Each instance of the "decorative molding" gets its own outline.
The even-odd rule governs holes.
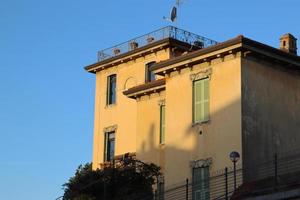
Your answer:
[[[103,131],[106,132],[112,132],[117,130],[117,125],[113,125],[108,127],[103,128]]]
[[[198,160],[190,161],[190,167],[193,168],[205,167],[209,167],[212,163],[212,158],[208,158],[206,159],[202,159]]]
[[[212,73],[212,69],[211,67],[209,68],[205,68],[200,70],[199,72],[191,74],[190,77],[191,81],[193,81],[201,79],[208,77],[210,78],[210,77]]]
[[[160,106],[164,106],[165,104],[165,99],[162,99],[158,101],[158,105]]]
[[[124,84],[123,89],[123,90],[127,90],[128,89],[136,86],[137,85],[137,81],[135,77],[131,76],[127,78]]]

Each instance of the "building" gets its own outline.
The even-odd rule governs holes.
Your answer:
[[[135,154],[137,158],[147,162],[152,162],[162,167],[165,188],[189,178],[196,182],[200,180],[209,180],[210,174],[233,164],[227,156],[233,151],[239,152],[242,158],[239,162],[239,167],[250,168],[256,164],[270,158],[280,149],[286,152],[297,148],[300,143],[299,133],[300,129],[300,109],[298,105],[300,98],[300,79],[299,75],[300,59],[297,55],[296,39],[290,33],[281,37],[280,50],[241,36],[220,43],[171,26],[153,32],[105,50],[98,52],[98,62],[84,68],[88,71],[96,75],[93,163],[93,169],[102,167],[113,159],[115,155],[120,155],[130,152]],[[209,193],[210,184],[199,184],[199,188],[193,188],[193,199],[205,199],[213,194]],[[243,177],[245,181],[251,181],[260,176],[255,171]]]

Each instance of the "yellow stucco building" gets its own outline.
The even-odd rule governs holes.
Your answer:
[[[291,49],[295,51],[295,43],[288,47],[283,46],[282,51],[241,36],[219,43],[174,27],[166,27],[161,29],[100,52],[98,62],[86,67],[87,71],[95,74],[96,78],[94,130],[93,165],[94,169],[102,167],[106,162],[111,161],[114,156],[130,152],[135,154],[138,159],[148,162],[152,162],[162,167],[162,171],[164,175],[164,183],[166,187],[181,182],[187,178],[195,179],[196,173],[203,178],[214,172],[232,164],[228,156],[233,151],[239,152],[241,157],[248,155],[242,144],[245,138],[243,132],[243,92],[248,83],[243,82],[254,77],[246,78],[253,73],[260,73],[258,68],[277,71],[276,65],[300,66],[299,57],[290,52]],[[264,71],[259,76],[265,77]],[[238,164],[242,166],[242,158]],[[287,42],[290,42],[290,38],[286,38]],[[270,63],[276,63],[270,67]],[[196,169],[201,169],[197,173]]]

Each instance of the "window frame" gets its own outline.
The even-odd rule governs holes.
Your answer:
[[[112,161],[115,155],[115,142],[116,140],[115,135],[115,131],[107,131],[109,132],[104,132],[104,155],[103,159],[104,157],[104,162],[108,162]],[[110,141],[113,141],[114,143],[114,148],[113,152],[114,155],[111,156],[109,151],[111,150],[109,148],[108,150],[108,145]],[[113,139],[110,140],[110,135],[113,134]]]
[[[165,109],[166,109],[165,105],[160,105],[160,127],[159,140],[159,144],[165,144],[165,132],[166,120],[165,122],[166,116],[165,118],[166,114]]]
[[[165,198],[164,199],[165,191],[165,185],[164,181],[159,181],[158,184],[158,191],[157,189],[158,195],[158,200],[164,200]]]
[[[152,61],[145,64],[145,82],[148,83],[146,82],[151,82],[156,80],[155,74],[151,71],[149,69],[152,65],[156,63],[156,61]]]
[[[106,105],[112,105],[116,104],[117,94],[116,90],[117,88],[117,76],[116,74],[112,74],[108,76],[107,77],[107,84],[106,101]],[[113,88],[111,87],[112,83],[112,79],[114,78],[115,79],[115,83],[114,81],[115,87]],[[114,94],[114,98],[113,96]]]
[[[194,167],[192,170],[192,199],[195,200],[209,199],[210,195],[210,170],[209,166],[202,166],[200,167]],[[197,198],[197,194],[200,194],[200,199]],[[196,178],[200,178],[199,180]],[[201,179],[202,178],[204,179]]]
[[[210,78],[209,76],[205,76],[205,77],[193,81],[192,84],[192,120],[193,124],[202,123],[208,122],[210,119]],[[200,85],[201,89],[201,95],[202,97],[200,101],[201,106],[202,110],[200,114],[201,115],[199,120],[196,119],[196,86],[195,86],[197,82],[201,83],[202,81],[202,85]],[[205,94],[205,88],[204,84],[205,80],[207,83],[207,99],[204,98]],[[207,113],[205,113],[205,103],[207,103]]]

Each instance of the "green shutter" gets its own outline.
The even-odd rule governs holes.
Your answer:
[[[202,121],[206,121],[209,120],[209,82],[208,78],[201,81],[203,81],[203,117]]]
[[[161,106],[160,107],[160,144],[164,144],[165,142],[165,106],[163,105]]]
[[[201,167],[197,168],[194,168],[193,171],[193,175],[192,179],[193,183],[192,191],[193,191],[192,195],[192,199],[197,200],[205,200],[210,199],[210,195],[209,180],[209,167]]]
[[[209,120],[209,81],[207,77],[206,79],[204,79],[198,80],[193,83],[193,119],[194,123],[199,122],[201,122]]]
[[[203,84],[202,81],[195,81],[194,84],[194,122],[200,122],[201,120],[202,111],[202,107],[201,103],[202,97],[203,96],[201,91],[202,85]]]

